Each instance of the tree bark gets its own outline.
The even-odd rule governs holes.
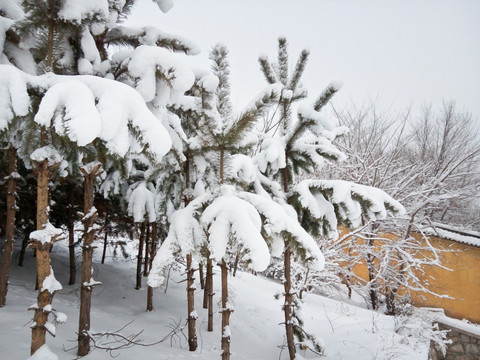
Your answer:
[[[136,279],[136,285],[135,289],[138,290],[141,288],[142,280],[142,271],[143,253],[144,243],[145,237],[145,223],[142,223],[140,228],[139,245],[137,258]]]
[[[291,360],[295,359],[295,355],[296,353],[293,324],[293,306],[294,308],[293,299],[291,275],[291,251],[287,243],[285,243],[284,260],[284,274],[285,278],[284,283],[285,301],[284,306],[285,324],[287,343],[289,354]]]
[[[192,255],[188,254],[186,257],[187,266],[186,264],[187,278],[187,297],[188,319],[188,335],[189,351],[195,351],[197,347],[197,343],[196,328],[195,328],[197,316],[195,312],[194,299],[194,293],[195,289],[194,284],[194,274],[195,270],[192,266]]]
[[[213,330],[213,299],[214,295],[213,288],[213,263],[211,259],[207,259],[207,280],[206,278],[207,283],[205,288],[208,292],[207,291],[208,297],[208,316],[207,331],[212,332]]]
[[[203,263],[201,261],[199,264],[199,271],[200,285],[202,291],[205,287],[205,283],[203,267]],[[205,306],[204,307],[205,309]]]
[[[108,241],[108,231],[109,224],[106,224],[104,230],[104,241],[102,254],[101,263],[104,264],[106,256],[106,253]],[[106,221],[108,221],[107,219]]]
[[[83,220],[84,230],[82,252],[82,269],[81,282],[80,305],[78,341],[78,356],[86,356],[90,351],[90,338],[88,334],[90,327],[91,296],[93,289],[96,284],[92,281],[92,272],[93,252],[94,248],[92,245],[96,235],[95,220],[98,214],[94,206],[94,185],[96,177],[102,174],[100,162],[89,173],[83,168],[81,168],[84,179],[84,215]]]
[[[150,224],[146,224],[145,244],[145,257],[144,264],[143,277],[147,277],[149,273],[150,253]]]
[[[46,242],[40,242],[36,240],[31,240],[31,244],[36,254],[38,293],[36,306],[33,307],[34,313],[32,330],[31,351],[32,355],[42,346],[46,343],[46,329],[45,325],[48,319],[54,294],[49,291],[49,289],[44,289],[43,285],[46,278],[52,275],[50,253],[55,237]],[[47,158],[40,162],[33,162],[37,179],[37,195],[36,226],[37,230],[43,230],[48,221],[49,195],[49,190],[48,185],[49,181],[50,171],[55,165],[49,167]]]
[[[6,220],[5,239],[0,256],[0,307],[5,306],[8,289],[8,282],[11,263],[11,259],[13,251],[15,227],[16,207],[16,177],[14,174],[16,171],[16,151],[11,144],[8,151],[8,168],[9,176],[7,184],[7,188],[6,203],[7,207]]]
[[[69,248],[69,268],[70,272],[69,281],[69,285],[71,285],[75,284],[76,280],[76,273],[75,254],[74,233],[74,225],[73,220],[72,222],[68,224],[68,228]]]
[[[228,268],[226,262],[222,258],[221,269],[222,291],[221,299],[222,309],[222,337],[221,341],[222,355],[222,360],[230,360],[230,327],[229,325],[230,315],[233,310],[231,308],[229,303],[228,290]]]
[[[148,264],[148,271],[150,272],[152,268],[152,264],[154,257],[156,253],[157,231],[157,224],[158,223],[154,222],[151,225],[152,228],[151,233],[151,242],[150,253],[151,251],[150,258]],[[153,288],[154,287],[148,286],[147,291],[147,306],[146,311],[153,311]]]

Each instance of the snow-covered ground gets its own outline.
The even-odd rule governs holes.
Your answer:
[[[143,331],[139,338],[146,343],[153,343],[163,338],[179,323],[184,325],[186,317],[186,284],[179,272],[172,272],[166,294],[163,288],[155,290],[154,297],[155,312],[145,312],[146,302],[146,287],[135,291],[135,261],[115,260],[110,256],[103,265],[97,261],[94,266],[94,278],[104,284],[95,288],[92,300],[92,332],[115,331],[130,323],[121,334],[130,335]],[[302,311],[307,330],[321,338],[325,349],[325,359],[358,360],[389,359],[427,360],[428,345],[424,341],[411,346],[413,341],[395,333],[394,319],[365,309],[309,293],[306,297]],[[282,300],[275,300],[273,295],[282,291],[281,284],[240,271],[230,282],[230,290],[233,295],[236,309],[231,318],[232,341],[231,345],[232,359],[257,360],[277,360],[288,359],[288,351],[281,346],[285,344],[282,310]],[[29,251],[23,268],[13,265],[6,307],[0,308],[0,358],[4,360],[25,359],[29,357],[32,313],[26,309],[36,301],[35,282],[35,260]],[[180,332],[153,346],[136,346],[111,353],[117,359],[167,360],[188,359],[220,359],[220,314],[215,312],[214,332],[206,332],[207,312],[202,306],[203,292],[198,287],[196,294],[198,349],[194,352],[189,352],[185,336]],[[61,359],[74,359],[78,321],[79,297],[79,285],[68,286],[68,251],[65,242],[59,242],[54,247],[52,253],[54,274],[63,286],[63,290],[54,297],[53,308],[68,315],[67,323],[57,327],[57,334],[55,339],[48,335],[47,342],[50,349]],[[110,353],[97,349],[84,358],[89,360],[110,358]],[[219,300],[219,275],[214,278],[216,289],[215,303]],[[311,353],[299,351],[298,355],[307,359],[319,358]],[[18,254],[14,253],[14,265]]]

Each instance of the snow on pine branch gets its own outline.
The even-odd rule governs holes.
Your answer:
[[[58,135],[63,135],[82,146],[88,144],[96,138],[101,138],[110,152],[119,156],[125,156],[128,151],[141,151],[145,147],[158,162],[168,152],[171,146],[171,141],[167,131],[161,123],[149,109],[141,95],[134,89],[124,84],[112,80],[91,76],[65,76],[50,74],[39,76],[28,75],[11,66],[5,65],[0,65],[0,94],[5,96],[0,96],[0,129],[5,129],[15,116],[23,116],[27,114],[31,106],[28,90],[33,89],[42,95],[38,111],[33,121],[45,126],[53,126]]]
[[[165,282],[166,278],[164,274],[164,270],[175,261],[175,257],[180,254],[184,255],[191,254],[195,255],[199,252],[199,248],[206,243],[206,237],[205,232],[198,221],[199,213],[205,202],[210,198],[207,194],[194,200],[187,206],[174,212],[169,219],[170,225],[169,232],[167,237],[158,250],[152,263],[152,267],[148,279],[149,286],[156,287],[160,286]]]
[[[148,189],[145,181],[143,181],[138,184],[136,188],[132,191],[128,200],[128,214],[134,218],[134,223],[143,222],[147,218],[149,223],[155,222],[157,218],[155,207],[155,196],[153,192]]]
[[[200,52],[200,48],[193,42],[183,37],[165,32],[153,26],[138,27],[128,26],[118,26],[111,29],[107,35],[107,39],[112,40],[112,42],[127,41],[133,41],[137,42],[141,45],[158,46],[176,52],[182,52],[188,55],[198,55]]]
[[[314,232],[330,238],[338,237],[337,227],[339,223],[352,227],[360,226],[363,214],[367,220],[381,219],[386,218],[388,214],[405,214],[405,208],[381,189],[340,180],[304,180],[295,186],[289,194],[290,199],[301,209],[303,219],[302,223],[309,223]]]
[[[235,244],[245,252],[243,258],[254,271],[264,271],[269,264],[270,260],[270,254],[267,244],[261,234],[262,222],[260,216],[254,206],[236,196],[234,188],[230,186],[225,185],[220,188],[222,195],[216,198],[203,212],[200,221],[203,228],[207,230],[209,235],[208,248],[210,252],[210,257],[218,262],[225,256],[229,239],[232,239]]]
[[[270,245],[272,256],[280,257],[284,248],[284,241],[283,236],[288,234],[291,242],[295,243],[294,248],[303,250],[296,252],[305,260],[309,262],[309,266],[319,271],[323,270],[325,260],[323,255],[315,241],[302,227],[296,219],[296,212],[291,206],[286,204],[282,206],[281,204],[275,202],[268,197],[261,196],[256,194],[244,192],[240,192],[239,197],[244,200],[253,205],[258,212],[263,216],[264,220],[263,227],[268,236],[272,238]]]
[[[156,47],[143,45],[135,49],[124,63],[127,63],[129,74],[136,79],[135,87],[142,95],[147,102],[154,100],[159,105],[164,106],[180,97],[193,85],[195,78],[193,71],[183,62],[181,57],[164,49]],[[157,79],[159,74],[161,80]]]

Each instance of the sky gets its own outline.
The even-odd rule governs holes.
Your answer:
[[[154,25],[167,32],[183,36],[195,42],[203,51],[187,61],[198,66],[209,67],[208,53],[217,42],[228,46],[230,56],[233,104],[239,109],[264,88],[266,83],[259,69],[258,56],[266,53],[272,61],[276,60],[278,36],[285,36],[289,43],[291,68],[304,47],[311,51],[303,82],[313,100],[331,81],[342,81],[343,87],[335,97],[334,105],[364,104],[372,102],[379,108],[400,111],[412,107],[418,109],[427,104],[440,107],[443,101],[455,100],[459,110],[470,112],[480,123],[480,1],[474,0],[338,0],[334,1],[320,0],[174,0],[174,7],[164,15],[152,0],[139,0],[127,24],[134,25]]]

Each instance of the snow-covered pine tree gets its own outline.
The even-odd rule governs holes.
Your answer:
[[[271,193],[277,202],[290,204],[295,208],[299,221],[305,229],[315,235],[337,236],[337,224],[354,225],[363,214],[373,218],[387,215],[387,209],[393,212],[402,212],[404,208],[381,190],[370,188],[357,189],[354,184],[316,180],[305,180],[298,183],[296,175],[306,176],[322,166],[325,158],[334,161],[345,159],[344,154],[333,146],[332,141],[347,130],[343,127],[339,127],[321,111],[340,87],[336,84],[330,84],[312,104],[302,103],[298,108],[296,121],[292,120],[293,102],[306,97],[306,92],[301,86],[300,80],[308,58],[308,52],[303,50],[291,75],[289,71],[287,40],[281,37],[278,42],[278,63],[272,64],[265,56],[258,59],[268,84],[279,84],[282,89],[278,105],[280,112],[267,119],[264,129],[266,134],[259,152],[255,158],[259,169],[266,176],[260,179],[264,189]],[[303,329],[301,320],[296,312],[298,301],[296,290],[292,288],[291,263],[293,254],[307,262],[309,254],[302,243],[289,236],[285,236],[283,253],[284,263],[284,307],[286,336],[290,358],[294,360],[298,344],[318,352],[322,350],[312,337]]]

